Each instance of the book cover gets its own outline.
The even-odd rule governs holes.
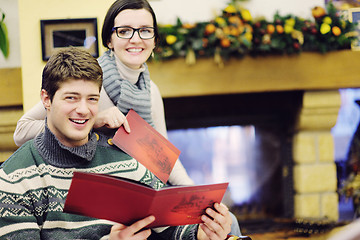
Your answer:
[[[177,159],[180,154],[180,150],[176,148],[173,144],[158,132],[132,109],[128,113],[126,117],[131,129],[130,133],[126,132],[123,126],[118,129],[113,138],[113,143],[118,147],[141,163],[142,164],[153,173],[164,183],[166,183]]]
[[[127,225],[131,224],[150,215],[154,215],[156,220],[148,227],[173,226],[202,223],[200,216],[205,213],[205,208],[212,207],[215,202],[221,202],[228,185],[228,183],[224,183],[190,186],[173,186],[155,190],[148,186],[131,180],[113,176],[101,174],[79,172],[75,172],[72,181],[64,207],[64,212],[82,215],[121,223]]]

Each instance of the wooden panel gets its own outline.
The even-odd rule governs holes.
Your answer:
[[[16,127],[17,122],[23,114],[23,111],[21,107],[12,107],[10,108],[0,108],[0,152],[5,151],[12,151],[17,149],[17,147],[14,142],[13,138],[13,134]]]
[[[22,87],[21,72],[21,68],[0,68],[0,87],[1,91],[0,98],[0,107],[7,106],[23,106]]]
[[[163,97],[199,96],[204,95],[258,92],[298,90],[318,90],[360,87],[360,52],[347,50],[345,51],[338,51],[325,54],[315,53],[302,53],[299,55],[288,56],[246,57],[243,59],[233,59],[226,61],[224,67],[220,68],[214,63],[213,59],[198,59],[195,65],[191,66],[186,65],[184,59],[177,59],[161,62],[149,62],[149,66],[151,78],[159,87]]]

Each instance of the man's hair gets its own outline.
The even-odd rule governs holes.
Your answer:
[[[46,90],[51,100],[52,100],[56,92],[60,87],[60,85],[68,80],[83,80],[92,81],[99,85],[99,91],[102,85],[103,75],[102,69],[95,58],[89,53],[85,50],[78,48],[73,47],[69,47],[60,50],[53,54],[48,61],[45,66],[42,75],[42,89]]]
[[[149,11],[152,16],[153,20],[153,25],[155,32],[155,45],[159,40],[159,32],[157,24],[156,16],[151,6],[147,0],[117,0],[111,5],[106,14],[102,28],[102,43],[104,47],[109,48],[108,43],[110,42],[111,36],[113,32],[112,29],[114,26],[114,20],[119,13],[124,10],[130,9],[131,10],[135,10],[144,9],[148,11]]]

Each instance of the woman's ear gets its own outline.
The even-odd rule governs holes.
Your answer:
[[[108,48],[112,50],[113,49],[113,45],[110,40],[107,44]]]
[[[46,90],[42,89],[40,94],[41,100],[45,109],[49,110],[50,109],[51,103],[50,96],[48,94]]]

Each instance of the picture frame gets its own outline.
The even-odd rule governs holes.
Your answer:
[[[358,23],[358,25],[356,27],[357,36],[357,40],[353,41],[351,45],[351,49],[356,51],[360,51],[360,8],[351,8],[348,10],[349,14],[349,21],[351,22]]]
[[[42,53],[42,57],[43,61],[47,61],[54,52],[61,49],[71,46],[87,50],[90,54],[96,58],[99,57],[98,37],[97,18],[82,18],[80,19],[58,19],[40,20],[41,34]]]

